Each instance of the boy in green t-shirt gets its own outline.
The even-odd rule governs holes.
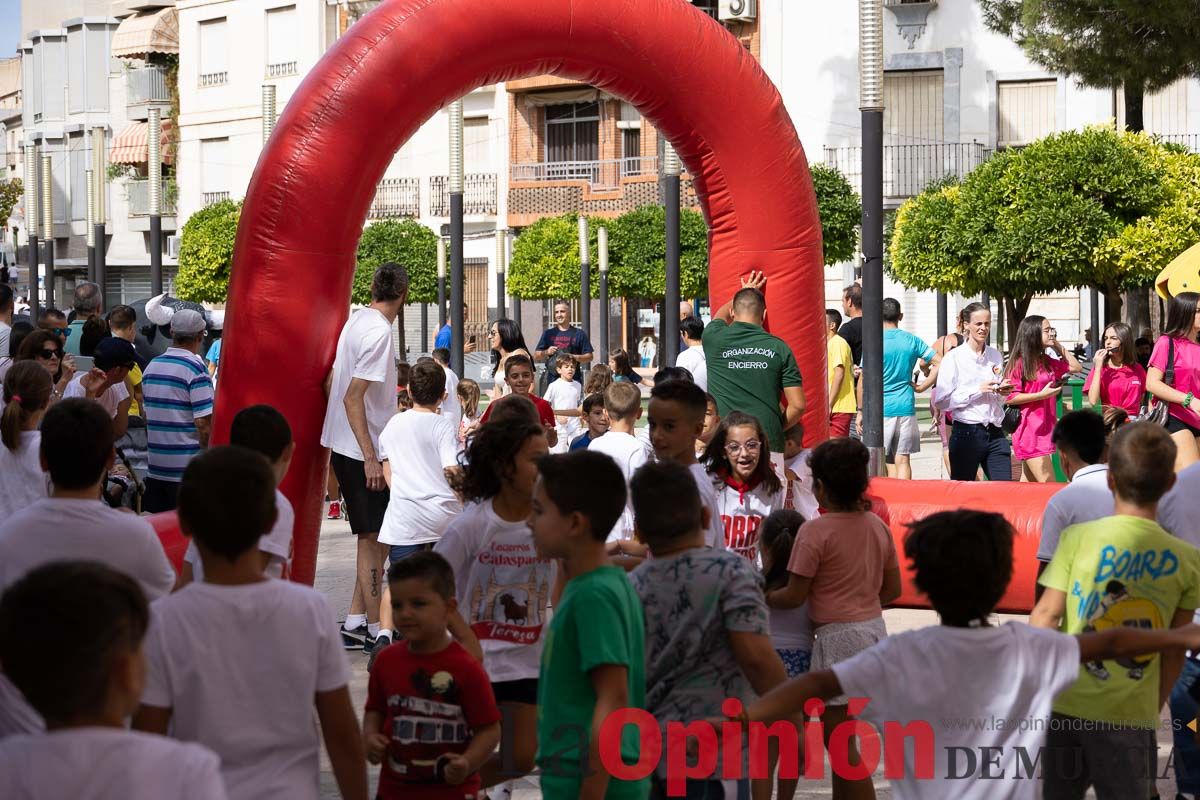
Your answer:
[[[1200,551],[1163,530],[1156,522],[1158,502],[1174,482],[1175,443],[1161,426],[1136,422],[1119,431],[1111,444],[1108,481],[1114,495],[1114,516],[1066,528],[1054,556],[1039,580],[1045,591],[1031,615],[1031,624],[1075,634],[1123,626],[1142,628],[1180,627],[1190,622],[1200,599]],[[1161,658],[1146,656],[1083,664],[1076,683],[1056,699],[1047,742],[1044,776],[1045,798],[1082,798],[1090,785],[1101,799],[1143,797],[1156,765],[1157,750],[1154,732],[1160,709],[1180,671],[1183,653],[1167,652]]]
[[[604,453],[585,450],[542,458],[538,465],[540,476],[534,492],[529,524],[539,556],[560,559],[568,581],[554,612],[545,641],[538,684],[538,759],[542,795],[549,800],[601,799],[642,800],[649,792],[648,781],[619,781],[604,770],[599,753],[599,733],[607,717],[620,709],[644,706],[645,641],[642,606],[623,569],[610,565],[605,546],[606,536],[626,508],[625,478],[616,463]],[[638,729],[630,724],[622,730],[620,753],[625,764],[637,763],[640,751]]]

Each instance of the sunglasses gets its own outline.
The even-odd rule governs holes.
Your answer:
[[[52,358],[60,358],[60,352],[55,349],[43,349],[36,355],[43,360],[48,360]]]
[[[65,337],[69,337],[72,332],[70,328],[51,328],[49,331],[59,336]]]

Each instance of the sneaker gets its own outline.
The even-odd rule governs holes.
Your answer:
[[[342,505],[340,501],[330,501],[326,518],[329,520],[337,520],[341,518],[342,511],[341,509]]]
[[[373,644],[368,648],[364,646],[364,653],[369,656],[367,667],[369,673],[372,669],[377,655],[393,642],[392,636],[390,631],[380,631],[379,635],[373,639],[368,640]]]
[[[364,649],[365,641],[367,638],[367,628],[366,623],[362,623],[356,628],[352,630],[347,630],[343,624],[339,626],[344,650],[357,650]]]

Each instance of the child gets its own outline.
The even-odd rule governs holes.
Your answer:
[[[1200,551],[1163,530],[1156,522],[1158,502],[1174,482],[1175,443],[1163,427],[1147,423],[1131,423],[1114,435],[1109,458],[1108,482],[1114,496],[1113,516],[1072,526],[1063,531],[1053,557],[1038,581],[1046,588],[1031,615],[1031,624],[1074,634],[1125,626],[1159,629],[1186,625],[1200,601]],[[1131,656],[1113,661],[1086,657],[1075,684],[1056,699],[1047,745],[1051,752],[1083,752],[1083,770],[1072,776],[1046,774],[1046,796],[1081,796],[1091,785],[1099,797],[1134,797],[1145,791],[1145,768],[1155,769],[1157,754],[1153,733],[1158,723],[1162,697],[1160,687],[1172,687],[1182,666],[1182,653],[1172,653],[1159,659]]]
[[[532,402],[537,409],[541,423],[546,429],[546,436],[550,447],[554,447],[558,441],[554,411],[550,404],[543,399],[531,393],[534,373],[533,363],[526,355],[515,354],[508,357],[505,363],[505,380],[512,394],[526,398]],[[481,423],[488,423],[494,404],[490,402],[481,419]]]
[[[754,562],[758,559],[758,529],[764,519],[773,511],[784,507],[783,485],[772,467],[767,435],[756,417],[735,410],[724,419],[709,444],[704,457],[708,472],[717,486],[719,511],[726,547]]]
[[[469,437],[476,430],[480,423],[479,416],[480,388],[477,382],[467,377],[459,381],[457,388],[457,395],[462,411],[461,421],[458,430],[458,440],[463,449]]]
[[[607,563],[605,537],[625,508],[625,479],[612,460],[588,451],[544,458],[538,464],[540,476],[536,486],[529,525],[539,556],[561,560],[568,581],[551,619],[539,675],[538,764],[542,767],[541,784],[543,796],[552,800],[574,800],[580,797],[645,798],[646,781],[626,782],[612,779],[600,765],[599,730],[608,716],[622,709],[643,707],[645,678],[645,637],[641,605],[624,571]],[[622,731],[620,753],[624,763],[636,763],[640,755],[639,735],[632,725]],[[562,735],[561,730],[590,731],[586,741],[576,734]]]
[[[459,399],[458,386],[460,382],[458,375],[450,368],[450,351],[445,348],[435,348],[431,354],[432,358],[443,370],[445,377],[445,397],[440,401],[439,413],[450,421],[457,431],[463,415],[463,411]]]
[[[703,460],[705,452],[720,424],[721,420],[716,400],[711,394],[706,392],[706,407],[703,426],[700,435],[695,442],[695,455],[698,460]]]
[[[247,448],[265,456],[271,464],[276,480],[275,498],[277,513],[276,519],[269,532],[261,537],[258,544],[265,575],[286,580],[290,577],[290,568],[293,551],[294,512],[290,502],[278,488],[288,471],[295,449],[289,424],[279,411],[269,405],[258,405],[243,409],[235,417],[231,425],[230,444]],[[195,541],[190,541],[186,552],[180,575],[180,585],[204,579],[203,567]]]
[[[313,705],[342,797],[367,798],[365,755],[348,687],[349,669],[331,610],[321,592],[290,582],[265,578],[258,541],[276,520],[275,475],[266,457],[245,448],[229,446],[207,450],[189,463],[180,485],[178,511],[181,530],[195,540],[207,578],[159,601],[146,643],[148,666],[141,706],[134,718],[133,728],[205,744],[217,753],[230,800],[250,800],[263,797],[318,798],[320,752]]]
[[[651,460],[647,445],[634,435],[635,426],[642,413],[640,388],[624,380],[615,383],[605,392],[605,406],[609,420],[609,431],[590,443],[588,449],[608,456],[615,461],[628,482],[639,467]],[[633,522],[631,507],[627,504],[626,510],[611,531],[608,541],[614,543],[632,538]]]
[[[808,601],[809,615],[816,633],[811,662],[813,670],[824,670],[872,646],[887,636],[881,608],[899,597],[901,589],[900,571],[891,532],[879,517],[867,510],[868,456],[866,448],[857,440],[842,438],[824,442],[814,450],[810,460],[816,498],[826,513],[801,525],[788,563],[788,585],[768,592],[767,600],[772,608],[796,608]],[[831,731],[847,718],[847,697],[830,697],[821,719],[826,731]],[[870,779],[851,782],[835,774],[834,793],[870,790]]]
[[[784,432],[784,467],[786,479],[785,496],[785,507],[797,510],[806,519],[815,518],[819,513],[819,505],[812,490],[812,476],[809,461],[812,451],[803,447],[804,428],[801,422]]]
[[[487,676],[481,664],[447,633],[450,616],[456,609],[453,572],[443,557],[431,552],[420,552],[392,563],[388,573],[393,621],[404,638],[397,645],[381,652],[370,674],[363,726],[363,740],[369,762],[382,765],[376,799],[387,800],[398,798],[462,799],[475,797],[480,788],[478,770],[500,742],[500,716]],[[418,732],[427,729],[439,732],[428,738]]]
[[[597,364],[592,366],[588,373],[587,379],[583,393],[585,397],[594,394],[598,394],[602,395],[613,382],[613,373],[611,368],[606,364]]]
[[[1071,754],[1058,764],[1043,747],[1047,737],[1052,698],[1075,683],[1081,661],[1132,657],[1153,651],[1181,650],[1200,643],[1200,628],[1194,626],[1166,631],[1116,625],[1102,632],[1067,636],[1014,621],[997,627],[989,621],[1012,576],[1013,529],[999,514],[962,510],[936,513],[912,525],[903,547],[915,571],[914,582],[939,614],[941,624],[893,635],[851,658],[792,680],[752,704],[741,718],[743,722],[784,720],[802,711],[811,698],[825,700],[841,695],[871,699],[856,716],[882,730],[884,723],[924,720],[932,727],[937,759],[932,779],[919,777],[912,751],[905,755],[902,775],[892,778],[892,795],[898,798],[1040,798],[1044,779],[1061,770],[1078,775],[1089,755]],[[990,755],[978,760],[959,760],[968,773],[943,771],[942,754],[980,751],[982,745]],[[1145,797],[1146,777],[1136,778],[1130,770],[1127,793],[1110,795],[1124,798]],[[962,724],[963,719],[1014,723],[985,730]],[[833,730],[825,726],[827,741]]]
[[[579,409],[582,401],[581,394],[582,386],[575,381],[575,374],[578,368],[578,364],[574,356],[564,351],[559,351],[554,357],[554,367],[559,377],[549,385],[545,393],[545,399],[555,411],[558,443],[552,448],[552,452],[559,453],[566,452],[572,439],[578,434],[580,428]]]
[[[53,380],[38,361],[26,361],[13,364],[3,378],[3,410],[0,414],[0,436],[3,446],[0,450],[0,518],[6,519],[19,510],[47,495],[46,475],[41,466],[39,452],[41,436],[39,427],[49,404],[53,388]]]
[[[733,553],[705,546],[705,532],[709,521],[691,472],[681,464],[665,461],[644,465],[633,478],[631,490],[638,535],[653,555],[629,575],[644,608],[647,664],[645,707],[665,729],[668,722],[688,723],[718,714],[727,697],[746,702],[786,681],[786,672],[768,636],[768,614],[761,587],[762,579],[749,561]],[[689,779],[688,797],[745,797],[741,794],[723,793],[720,779]],[[654,797],[666,797],[662,767],[652,777]],[[737,792],[746,792],[749,781],[740,779]]]
[[[510,405],[515,411],[504,411],[503,421],[483,424],[469,442],[463,484],[464,510],[450,522],[434,549],[450,563],[456,579],[458,610],[451,618],[461,615],[479,638],[495,697],[504,713],[505,742],[513,742],[515,752],[502,752],[483,767],[480,774],[484,788],[531,771],[536,749],[538,678],[548,606],[557,575],[554,562],[537,554],[526,521],[531,513],[538,460],[549,452],[544,427],[519,411],[522,407],[532,410],[527,398],[509,396],[495,405]]]
[[[602,394],[591,394],[586,397],[582,404],[582,411],[587,430],[572,441],[569,450],[572,452],[583,449],[587,449],[592,441],[604,435],[609,429],[609,422]]]
[[[131,800],[190,797],[220,800],[226,797],[217,756],[206,747],[126,730],[126,718],[137,709],[145,670],[142,642],[150,618],[145,597],[133,579],[96,562],[61,561],[37,568],[8,589],[0,600],[0,666],[48,724],[51,732],[14,736],[0,740],[0,773],[5,776],[4,796],[17,800],[57,800],[61,798],[127,798]]]
[[[698,463],[692,446],[703,425],[703,416],[706,405],[706,393],[693,382],[682,380],[669,380],[654,386],[648,408],[648,428],[656,459],[660,461],[669,460],[687,466],[694,478],[703,504],[710,514],[710,522],[707,528],[705,541],[707,546],[723,549],[726,544],[719,511],[717,493],[703,465]]]
[[[635,385],[641,385],[643,381],[642,377],[632,368],[629,355],[625,349],[617,348],[611,351],[608,364],[614,382],[629,382]]]
[[[411,398],[409,394],[408,387],[411,371],[411,365],[398,359],[396,362],[397,386],[397,406],[399,411],[405,411],[411,408]]]

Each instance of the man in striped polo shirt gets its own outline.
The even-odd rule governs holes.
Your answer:
[[[203,316],[195,310],[181,308],[171,319],[172,346],[150,363],[143,374],[143,403],[148,435],[149,464],[143,508],[152,513],[173,510],[176,506],[179,485],[188,462],[208,445],[213,407],[213,384],[199,353],[203,345],[207,325]]]

